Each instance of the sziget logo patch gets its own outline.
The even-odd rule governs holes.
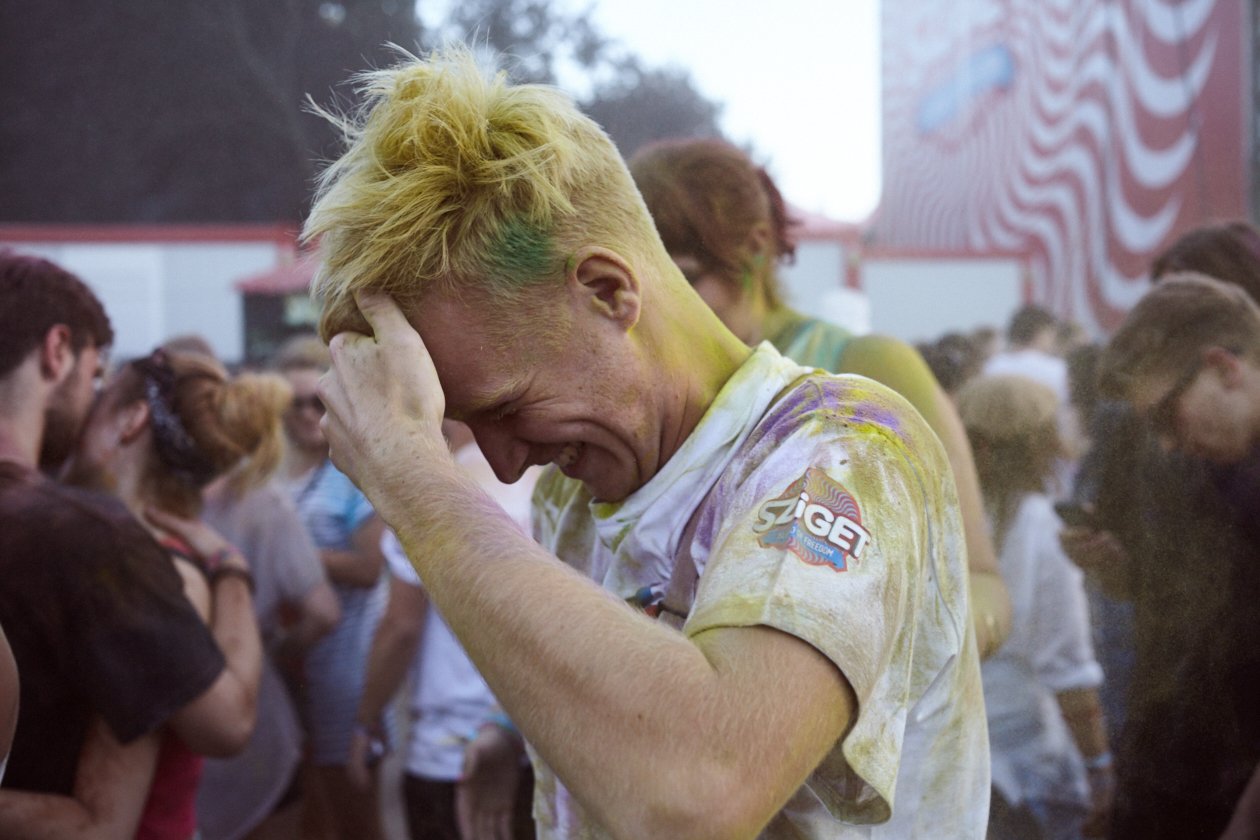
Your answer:
[[[758,521],[752,526],[762,547],[785,548],[808,564],[828,567],[838,572],[847,570],[849,561],[858,561],[871,540],[871,534],[862,524],[861,511],[854,497],[841,485],[830,478],[825,471],[811,467],[778,497],[763,503],[758,512]]]

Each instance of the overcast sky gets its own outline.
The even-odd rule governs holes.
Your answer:
[[[878,0],[779,0],[756,4],[721,3],[716,0],[594,0],[595,17],[602,29],[654,64],[677,64],[690,70],[699,89],[710,98],[724,102],[723,129],[736,142],[750,141],[761,154],[788,200],[804,209],[822,212],[838,219],[855,221],[866,217],[878,203],[880,179],[879,134]]]
[[[728,137],[738,143],[752,143],[789,201],[805,210],[820,212],[840,220],[857,221],[872,213],[878,201],[880,184],[878,88],[878,0],[777,0],[753,5],[709,0],[552,0],[570,9],[585,8],[590,1],[599,27],[653,65],[676,65],[688,69],[701,93],[724,104],[721,124]],[[422,17],[440,9],[457,0],[419,0]]]

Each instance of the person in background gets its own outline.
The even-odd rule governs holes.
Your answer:
[[[1057,352],[1060,321],[1054,314],[1042,307],[1034,304],[1026,304],[1018,309],[1011,317],[1006,334],[1006,347],[989,358],[982,369],[985,375],[1021,375],[1043,384],[1053,392],[1061,406],[1069,401],[1067,364]]]
[[[247,670],[226,667],[224,650],[235,663],[246,659],[256,640],[244,560],[230,551],[223,555],[224,566],[236,569],[214,582],[216,611],[209,629],[184,594],[184,584],[168,555],[117,499],[51,482],[38,468],[55,472],[72,452],[89,412],[113,331],[100,302],[78,278],[46,260],[0,251],[0,577],[0,616],[21,674],[21,711],[0,802],[0,837],[77,837],[105,840],[134,837],[158,759],[161,731],[172,733],[198,754],[226,755],[243,747],[253,726],[256,685]]]
[[[247,835],[252,840],[286,840],[300,835],[300,781],[298,774],[304,739],[298,715],[275,662],[282,662],[293,671],[311,645],[330,631],[340,618],[340,607],[324,572],[319,555],[286,490],[271,474],[265,476],[240,468],[218,478],[204,489],[202,518],[249,558],[255,583],[254,606],[266,652],[258,695],[258,720],[249,743],[240,754],[229,759],[211,759],[206,762],[197,800],[198,827],[203,840],[236,840]],[[203,337],[187,334],[165,341],[164,350],[197,353],[213,360],[215,352]],[[285,384],[285,406],[291,396]]]
[[[1069,495],[1074,482],[1078,463],[1084,452],[1085,433],[1071,402],[1067,361],[1059,354],[1062,325],[1059,319],[1048,310],[1035,304],[1025,304],[1013,314],[1007,329],[1005,349],[991,357],[982,368],[985,375],[1021,375],[1043,384],[1055,394],[1059,407],[1060,436],[1063,446],[1062,454],[1050,478],[1049,491],[1058,498]]]
[[[1132,604],[1134,659],[1123,729],[1116,744],[1117,789],[1113,838],[1218,838],[1229,824],[1260,759],[1258,730],[1256,695],[1260,688],[1247,674],[1255,660],[1256,600],[1260,595],[1260,565],[1255,562],[1254,522],[1240,522],[1234,499],[1255,498],[1247,470],[1224,467],[1159,445],[1159,430],[1125,402],[1101,402],[1075,497],[1092,511],[1089,523],[1065,528],[1060,537],[1066,552],[1108,596]],[[1193,270],[1240,288],[1255,300],[1260,291],[1260,232],[1244,221],[1207,224],[1185,232],[1151,262],[1154,284],[1173,273]],[[1242,481],[1240,488],[1222,492],[1233,481]]]
[[[382,573],[385,564],[380,546],[383,524],[364,495],[329,459],[328,445],[320,426],[324,410],[315,385],[328,366],[328,349],[313,336],[296,336],[279,349],[272,366],[289,382],[293,396],[283,418],[288,445],[281,476],[301,517],[320,552],[321,561],[336,593],[342,617],[332,632],[314,644],[305,658],[299,699],[309,744],[309,788],[304,791],[304,830],[316,836],[328,836],[334,840],[372,840],[381,834],[374,767],[367,787],[352,784],[346,770],[372,637],[385,607],[387,590]],[[392,732],[393,708],[386,710],[385,734]]]
[[[223,585],[230,577],[254,590],[252,572],[238,561],[240,552],[212,529],[187,525],[200,514],[202,488],[222,474],[239,469],[247,485],[265,479],[279,462],[281,443],[280,416],[287,402],[287,391],[279,377],[248,375],[233,379],[214,359],[198,354],[171,353],[159,348],[152,355],[127,363],[113,376],[96,401],[67,472],[68,482],[115,493],[136,517],[144,516],[155,538],[163,545],[184,582],[185,594],[206,623],[219,613],[235,610],[237,593]],[[195,800],[204,760],[169,728],[163,736],[153,781],[136,836],[142,840],[189,840],[196,832]],[[238,640],[223,649],[228,668],[257,694],[263,657],[252,608],[240,620]]]
[[[942,336],[936,341],[923,344],[918,349],[928,367],[944,392],[953,399],[959,390],[979,373],[983,363],[980,353],[972,338],[962,333],[951,332]]]
[[[833,372],[868,376],[900,393],[922,414],[946,446],[963,510],[971,581],[971,607],[982,657],[997,649],[1009,628],[1009,602],[997,573],[995,553],[984,523],[983,507],[969,447],[954,406],[916,350],[898,340],[883,336],[853,336],[842,328],[793,310],[783,301],[776,269],[779,261],[793,258],[792,224],[784,200],[767,172],[753,163],[743,151],[720,139],[660,141],[639,151],[629,163],[631,174],[652,216],[664,245],[684,276],[729,329],[750,346],[766,341],[795,362]]]
[[[1260,308],[1242,288],[1187,271],[1167,275],[1137,303],[1108,345],[1100,362],[1100,387],[1107,396],[1127,402],[1144,419],[1165,449],[1182,451],[1213,463],[1217,488],[1254,552],[1260,549],[1260,484],[1254,477],[1260,466]],[[1232,692],[1243,704],[1253,701],[1260,686],[1260,653],[1254,646],[1254,598],[1260,595],[1254,573],[1228,581],[1238,600],[1236,608],[1224,617],[1232,622],[1214,629],[1229,638],[1244,632],[1249,638],[1243,649],[1251,655],[1235,656],[1226,674]],[[1260,714],[1253,711],[1237,717],[1234,735],[1240,748],[1254,757],[1256,769],[1236,805],[1227,836],[1254,837],[1260,829]]]
[[[989,514],[1000,551],[998,563],[1013,604],[1013,627],[1007,642],[982,665],[995,788],[988,836],[990,840],[1069,839],[1105,835],[1114,787],[1113,771],[1098,691],[1104,676],[1093,654],[1087,600],[1081,572],[1067,558],[1057,540],[1061,524],[1043,487],[1060,450],[1056,396],[1043,385],[1018,375],[978,377],[962,389],[958,397],[959,410],[972,444]]]
[[[1061,320],[1056,329],[1054,345],[1054,354],[1067,361],[1076,349],[1092,344],[1087,331],[1079,322],[1072,320]]]
[[[499,709],[488,687],[436,609],[428,603],[420,581],[394,534],[387,530],[383,546],[392,577],[389,602],[373,642],[350,760],[351,778],[366,784],[370,762],[379,756],[382,713],[411,671],[411,716],[403,794],[411,840],[467,840],[533,837],[532,805],[532,773],[522,766],[525,751],[519,734]],[[512,486],[499,482],[464,424],[446,420],[444,427],[457,463],[514,519],[524,534],[529,531],[530,499],[539,470],[533,467]]]

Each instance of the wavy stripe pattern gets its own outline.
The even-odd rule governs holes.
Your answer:
[[[1244,71],[1234,41],[1241,41],[1242,11],[1238,0],[883,0],[884,191],[873,226],[876,242],[889,248],[1026,254],[1033,298],[1099,332],[1113,328],[1146,287],[1145,270],[1155,252],[1185,228],[1210,218],[1243,214],[1246,203],[1241,104]]]

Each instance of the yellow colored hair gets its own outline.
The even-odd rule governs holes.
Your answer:
[[[318,241],[324,259],[312,290],[322,305],[320,331],[325,340],[343,329],[367,330],[352,298],[356,290],[386,290],[407,309],[429,291],[481,293],[510,304],[520,302],[524,289],[563,279],[569,258],[581,245],[603,245],[631,260],[660,245],[653,224],[613,143],[563,92],[543,85],[510,85],[504,74],[483,72],[466,46],[450,46],[422,61],[412,56],[390,69],[366,73],[357,79],[364,104],[355,115],[339,117],[326,113],[344,132],[348,150],[322,173],[315,203],[303,231],[303,240]]]

